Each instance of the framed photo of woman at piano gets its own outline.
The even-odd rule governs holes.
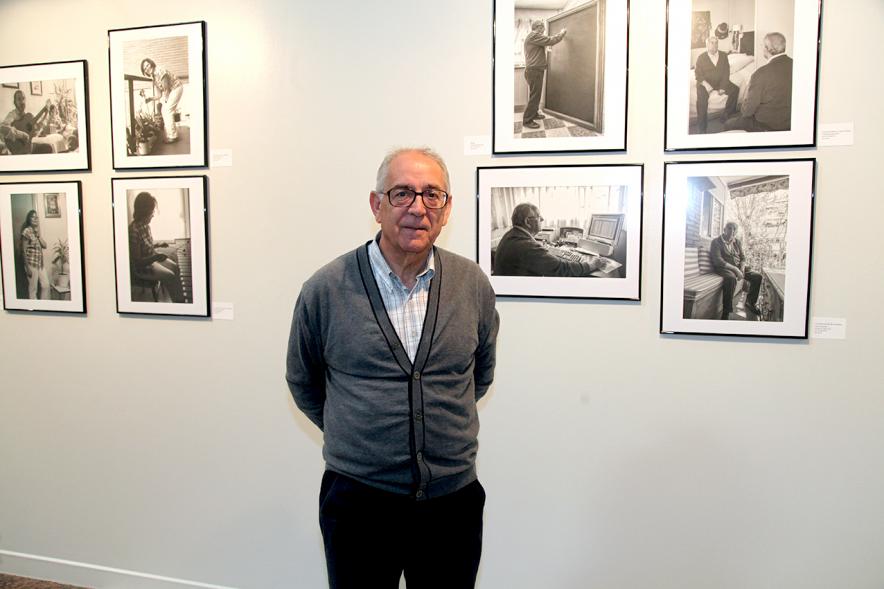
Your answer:
[[[49,182],[0,183],[0,258],[2,262],[3,308],[12,311],[86,313],[83,244],[81,186],[80,181],[47,181]]]
[[[210,313],[208,251],[207,176],[187,176],[186,177],[112,178],[112,195],[117,311],[122,313],[208,317]]]
[[[511,296],[640,300],[643,165],[638,164],[621,165],[569,165],[481,167],[477,169],[478,244],[477,261],[499,296]]]
[[[91,167],[89,143],[89,124],[87,64],[85,60],[0,67],[0,173],[58,171],[88,171]]]
[[[205,167],[208,160],[207,150],[205,38],[206,22],[201,21],[187,23],[109,30],[109,64],[113,168],[118,169],[182,168]]]

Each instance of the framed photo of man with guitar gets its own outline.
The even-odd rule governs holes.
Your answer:
[[[0,172],[87,171],[91,168],[89,141],[87,61],[83,60],[0,67]]]

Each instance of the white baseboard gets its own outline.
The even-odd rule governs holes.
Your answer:
[[[205,589],[237,589],[232,587],[175,578],[129,570],[17,552],[0,549],[0,572],[8,574],[34,578],[98,589],[181,589],[185,587]]]

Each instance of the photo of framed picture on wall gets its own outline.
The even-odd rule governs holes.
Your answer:
[[[626,150],[626,134],[629,0],[551,0],[540,3],[527,0],[494,0],[493,95],[493,153],[522,153]]]
[[[209,296],[207,185],[207,176],[187,176],[183,177],[112,178],[113,224],[117,298],[118,313],[133,313],[208,317],[210,313]]]
[[[82,313],[86,312],[83,252],[81,186],[79,181],[69,182],[52,181],[36,183],[0,183],[0,258],[2,262],[3,307],[8,310]]]
[[[0,67],[0,163],[0,172],[84,171],[90,169],[88,87],[86,60]]]
[[[643,165],[555,165],[534,166],[480,167],[477,171],[478,264],[488,276],[498,296],[560,297],[640,300],[642,195]]]
[[[816,145],[816,136],[821,0],[668,0],[666,106],[665,147],[667,151],[709,149],[791,147]]]
[[[179,24],[109,30],[109,64],[112,131],[113,165],[115,169],[172,168],[204,167],[207,163],[206,81],[205,58],[205,21]]]
[[[815,172],[815,159],[773,160],[666,163],[665,174],[661,333],[675,333],[807,338]]]

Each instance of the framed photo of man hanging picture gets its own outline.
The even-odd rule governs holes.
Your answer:
[[[207,163],[207,148],[205,39],[206,25],[204,21],[178,24],[109,30],[109,62],[113,168],[118,169],[205,167]]]
[[[3,307],[8,310],[82,313],[86,312],[84,269],[81,185],[79,181],[51,181],[27,183],[0,183],[0,258],[2,262]]]
[[[814,146],[816,142],[821,0],[668,0],[665,150],[683,150]]]
[[[815,170],[815,159],[667,163],[665,168],[664,219],[661,322],[660,331],[666,333],[806,338],[809,300]]]
[[[0,157],[0,172],[86,171],[90,169],[89,122],[87,63],[83,60],[0,67]]]
[[[629,8],[629,0],[549,0],[539,4],[528,0],[494,0],[493,96],[493,153],[522,153],[626,150],[626,132]]]
[[[477,171],[478,264],[489,276],[496,293],[502,296],[617,299],[640,300],[642,195],[643,165],[624,165],[571,165],[479,167]]]

